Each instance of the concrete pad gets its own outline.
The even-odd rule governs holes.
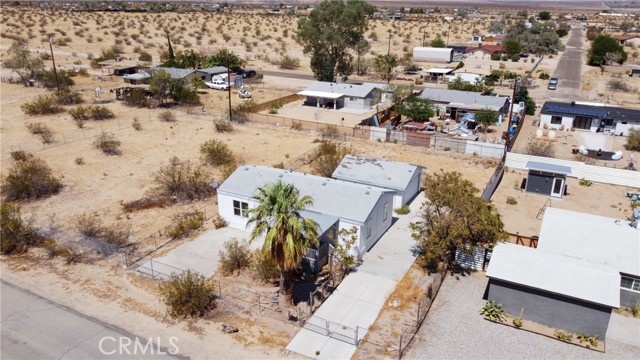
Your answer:
[[[314,357],[318,359],[336,360],[337,359],[350,359],[355,352],[356,346],[330,337],[324,345],[319,355],[317,357],[314,352]]]
[[[356,326],[364,329],[368,329],[375,321],[382,307],[378,305],[363,301],[357,301],[354,305],[352,309],[345,317],[342,321],[342,323],[347,324],[351,327],[355,328]]]
[[[248,240],[250,236],[250,232],[227,227],[219,229],[211,230],[197,238],[178,247],[163,256],[151,260],[141,265],[138,269],[141,272],[149,274],[155,277],[164,278],[168,278],[173,274],[188,270],[196,272],[206,277],[212,276],[218,267],[219,251],[223,249],[223,245],[227,241],[235,239],[239,241]],[[257,239],[250,244],[250,249],[257,249],[261,247],[263,243],[263,239]]]
[[[356,301],[356,298],[349,297],[334,293],[323,304],[316,312],[314,315],[326,320],[341,323],[344,318],[347,314],[352,308]]]
[[[328,342],[329,338],[323,335],[307,329],[303,329],[296,334],[296,335],[287,346],[286,349],[293,352],[312,358],[316,358],[315,352],[320,351],[322,355],[322,350],[326,343]]]
[[[364,292],[360,295],[359,300],[365,301],[372,304],[383,306],[389,296],[395,289],[397,282],[389,279],[379,277],[374,280]]]
[[[626,344],[640,347],[640,319],[637,318],[627,317],[623,315],[612,313],[610,319],[605,340],[614,340]]]
[[[358,298],[369,286],[375,277],[374,275],[364,272],[356,276],[347,276],[342,282],[339,287],[335,290],[334,294],[338,294],[354,298]]]

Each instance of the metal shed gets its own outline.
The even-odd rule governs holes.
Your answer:
[[[416,61],[446,62],[449,63],[453,61],[453,49],[449,48],[420,47],[413,48],[413,60]]]
[[[566,192],[566,176],[571,174],[571,167],[544,163],[532,161],[527,161],[525,167],[529,170],[525,186],[525,191],[535,193],[537,193],[554,197],[562,197]]]

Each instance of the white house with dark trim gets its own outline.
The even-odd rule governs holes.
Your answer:
[[[333,178],[367,185],[380,187],[388,190],[393,193],[393,207],[398,208],[408,203],[420,192],[421,184],[421,176],[423,167],[416,165],[393,161],[360,156],[356,156],[348,154],[342,160],[332,175]]]
[[[599,133],[628,136],[630,129],[634,129],[640,130],[640,110],[630,109],[608,106],[604,104],[577,102],[565,103],[549,101],[545,103],[541,111],[539,128],[544,128],[558,130],[562,129],[567,131],[571,129],[580,130],[584,130]]]
[[[385,86],[381,84],[365,83],[361,84],[339,83],[316,81],[306,89],[297,94],[307,98],[303,103],[304,106],[333,109],[334,110],[343,109],[358,112],[365,112],[370,110],[378,103],[390,102],[391,98],[385,90]]]
[[[425,88],[418,97],[431,100],[441,114],[447,114],[454,119],[460,118],[468,113],[473,113],[478,110],[483,109],[490,109],[495,111],[500,115],[505,115],[509,112],[510,98],[508,97],[482,95],[477,92],[432,88]]]
[[[237,168],[233,174],[222,183],[218,190],[218,204],[220,216],[226,220],[230,226],[238,229],[247,230],[247,210],[255,207],[258,203],[251,198],[256,194],[258,188],[270,183],[274,183],[279,180],[292,184],[299,190],[301,195],[308,195],[312,197],[313,205],[307,211],[323,218],[325,231],[334,227],[339,230],[356,227],[358,240],[356,251],[360,257],[375,244],[391,225],[392,221],[393,201],[393,192],[377,187],[286,170],[262,166],[244,165]],[[338,219],[332,223],[331,219]]]
[[[200,69],[196,69],[196,75],[199,76],[202,81],[212,81],[213,77],[217,75],[224,74],[225,76],[228,74],[228,70],[226,67],[222,66],[214,66],[216,67],[212,67]]]

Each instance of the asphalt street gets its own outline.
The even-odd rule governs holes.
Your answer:
[[[558,90],[566,95],[571,95],[576,93],[580,89],[581,79],[582,56],[584,52],[583,45],[583,40],[584,32],[582,28],[573,28],[570,37],[566,45],[566,50],[563,54],[558,63],[555,74],[559,79]]]
[[[148,338],[140,338],[44,298],[7,282],[1,280],[1,331],[1,345],[0,352],[2,359],[84,359],[168,359],[177,357],[169,355],[170,351],[174,353],[179,352],[179,341],[175,338],[173,343],[163,344],[154,339],[150,343]]]

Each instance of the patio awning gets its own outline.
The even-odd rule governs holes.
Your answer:
[[[305,90],[303,91],[297,93],[297,94],[302,96],[315,97],[333,99],[337,99],[344,96],[344,94],[329,92],[315,91]]]
[[[558,165],[538,162],[532,161],[527,161],[525,167],[529,170],[534,170],[538,171],[549,172],[557,174],[570,175],[572,172],[572,168],[567,166]]]
[[[430,73],[445,74],[451,73],[453,70],[454,69],[446,68],[431,68],[426,71],[426,72]]]

